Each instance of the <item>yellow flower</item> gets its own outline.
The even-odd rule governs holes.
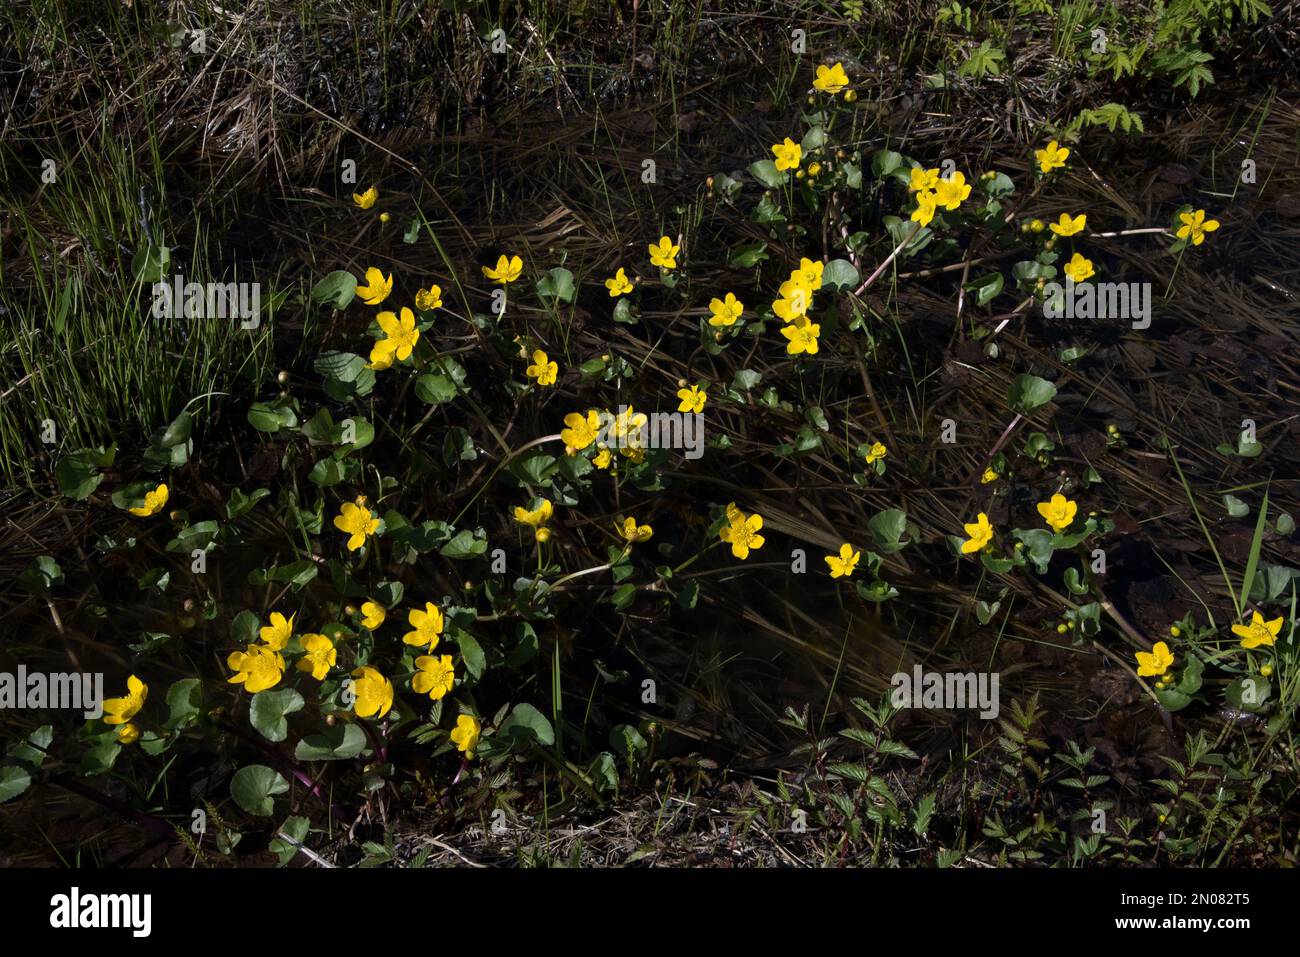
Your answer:
[[[683,412],[700,413],[707,400],[707,392],[701,389],[696,385],[692,385],[688,388],[679,389],[675,395],[681,400],[678,411]]]
[[[1051,140],[1044,149],[1035,150],[1034,154],[1039,166],[1040,172],[1045,174],[1057,168],[1064,168],[1070,153],[1069,149],[1058,145],[1057,140]]]
[[[438,285],[432,284],[427,290],[423,289],[417,291],[414,298],[416,308],[425,312],[437,309],[442,306],[441,289]]]
[[[1063,268],[1065,275],[1076,283],[1080,283],[1095,275],[1093,262],[1076,251],[1070,260]]]
[[[385,211],[380,214],[379,218],[382,223],[386,223],[390,221],[392,215],[387,211]]]
[[[252,645],[245,652],[235,651],[228,656],[227,663],[229,668],[237,674],[228,679],[228,683],[243,684],[246,691],[254,694],[272,688],[281,681],[285,667],[285,663],[281,653],[261,645]]]
[[[607,448],[602,448],[592,460],[594,466],[599,469],[604,469],[608,468],[612,460],[611,451]]]
[[[392,273],[385,277],[380,269],[373,267],[369,267],[365,274],[367,285],[357,285],[356,290],[356,295],[369,305],[379,305],[386,299],[391,292],[393,284]]]
[[[780,299],[773,302],[773,311],[776,316],[786,322],[798,323],[805,318],[812,304],[813,292],[799,277],[792,277],[780,286]]]
[[[791,280],[803,286],[812,293],[822,288],[823,280],[824,262],[816,261],[801,257],[800,266],[791,273]]]
[[[620,267],[617,271],[614,277],[605,280],[604,284],[609,292],[610,297],[616,297],[631,292],[634,288],[625,273],[624,268]]]
[[[366,366],[374,371],[382,371],[391,367],[394,360],[394,352],[385,348],[383,344],[388,340],[380,340],[373,345],[370,355],[370,361]]]
[[[439,657],[422,656],[415,658],[415,665],[419,672],[412,676],[412,689],[419,694],[427,693],[432,700],[439,700],[452,690],[455,677],[451,655],[443,655]]]
[[[910,220],[917,223],[921,226],[926,226],[932,221],[936,211],[937,193],[928,191],[923,191],[916,194],[917,207],[910,216]]]
[[[103,719],[104,723],[110,725],[125,725],[142,709],[148,695],[148,686],[133,674],[127,678],[127,696],[120,698],[105,699],[102,706],[105,715]]]
[[[1144,677],[1164,675],[1174,662],[1175,657],[1165,642],[1161,641],[1154,644],[1151,652],[1134,652],[1138,665],[1138,675]]]
[[[991,542],[993,534],[993,529],[985,513],[979,512],[976,523],[969,523],[962,525],[969,539],[961,545],[962,554],[967,554],[979,552]]]
[[[807,174],[810,179],[819,175],[822,169],[821,164],[817,162],[812,162],[807,169]]]
[[[647,415],[643,413],[637,413],[633,406],[628,406],[615,417],[613,424],[613,434],[620,439],[631,437],[633,446],[637,444],[641,438],[641,431],[646,425],[648,421]]]
[[[939,180],[935,187],[935,199],[936,205],[941,205],[949,211],[956,210],[963,201],[970,196],[971,187],[965,180],[964,174],[955,170],[949,178]]]
[[[403,644],[424,648],[431,653],[438,644],[444,627],[444,619],[441,610],[431,602],[426,602],[425,610],[411,609],[408,613],[408,623],[414,630],[403,635]]]
[[[578,413],[571,413],[565,416],[563,421],[566,428],[561,431],[560,436],[566,447],[566,451],[572,450],[577,451],[587,448],[595,441],[600,429],[600,416],[595,410],[588,410],[585,415]]]
[[[355,696],[354,711],[357,716],[364,718],[373,716],[383,718],[391,708],[394,694],[392,683],[372,666],[365,666],[352,672],[354,679],[352,689]]]
[[[352,198],[355,205],[363,210],[369,210],[375,203],[378,196],[378,190],[376,186],[372,186],[360,194],[353,193]]]
[[[159,484],[155,489],[146,493],[142,506],[127,509],[130,513],[139,517],[149,517],[161,511],[168,499],[169,493],[167,484]]]
[[[732,502],[725,508],[728,524],[721,529],[719,534],[722,541],[730,544],[733,556],[742,560],[746,559],[751,551],[762,547],[766,539],[758,533],[764,525],[761,515],[755,514],[747,515]]]
[[[831,578],[851,577],[861,557],[861,552],[853,549],[852,545],[845,543],[840,548],[838,557],[834,555],[826,555],[824,558],[830,569]]]
[[[549,360],[547,353],[541,350],[535,350],[532,356],[532,365],[527,366],[526,373],[528,377],[535,378],[539,386],[555,385],[558,372],[558,364],[554,361]]]
[[[787,354],[794,355],[804,353],[811,355],[817,354],[819,348],[818,339],[820,332],[820,325],[806,322],[800,325],[787,325],[780,330],[781,334],[790,341],[787,346]]]
[[[340,514],[333,519],[334,526],[350,536],[346,544],[348,551],[358,550],[364,545],[366,537],[374,533],[378,529],[379,521],[368,508],[356,503],[349,502],[342,504]]]
[[[400,311],[400,319],[392,312],[384,311],[377,314],[376,321],[387,337],[376,342],[372,356],[376,352],[393,356],[399,361],[404,361],[410,356],[415,344],[421,335],[416,327],[414,312],[408,307],[402,307]]]
[[[280,612],[273,612],[270,616],[270,625],[261,627],[259,631],[259,639],[272,651],[282,651],[285,647],[293,634],[294,618],[297,616],[291,615],[287,620]]]
[[[665,235],[658,240],[657,244],[648,244],[649,257],[652,265],[669,271],[677,267],[676,258],[681,246],[673,244],[670,238]]]
[[[116,736],[118,742],[122,745],[127,746],[136,742],[140,736],[140,730],[135,724],[129,723],[119,726]]]
[[[802,147],[787,136],[783,143],[772,145],[771,150],[775,158],[775,166],[778,171],[784,171],[798,169],[802,156]]]
[[[457,717],[456,727],[450,732],[450,739],[456,745],[458,750],[466,754],[466,758],[471,758],[479,740],[481,728],[480,723],[473,716],[462,714]]]
[[[510,257],[501,254],[495,268],[481,267],[484,276],[498,283],[507,284],[518,279],[522,271],[523,265],[521,257],[517,255]]]
[[[981,479],[982,484],[987,484],[996,480],[1000,477],[998,474],[993,468],[989,467],[984,470]]]
[[[1264,645],[1273,646],[1283,624],[1283,618],[1279,617],[1271,621],[1265,621],[1259,611],[1254,611],[1249,625],[1233,625],[1231,630],[1233,634],[1241,638],[1241,646],[1247,649],[1251,649]]]
[[[1037,511],[1044,519],[1048,525],[1058,532],[1062,531],[1072,523],[1077,512],[1077,503],[1071,500],[1067,500],[1063,494],[1055,493],[1048,502],[1041,502],[1037,504]]]
[[[297,663],[298,670],[308,673],[317,681],[323,681],[331,668],[336,664],[337,653],[334,645],[326,635],[311,633],[302,636],[302,645],[306,653]]]
[[[837,62],[832,66],[818,65],[813,85],[817,90],[833,95],[838,93],[848,85],[849,80],[841,63]]]
[[[742,316],[744,305],[729,291],[723,299],[715,298],[711,299],[709,306],[711,317],[708,322],[710,326],[715,327],[731,326]]]
[[[361,624],[367,629],[373,631],[379,628],[386,619],[387,612],[383,606],[373,601],[365,601],[361,607],[362,619]]]
[[[1053,233],[1065,237],[1074,235],[1082,231],[1086,226],[1086,214],[1080,214],[1072,218],[1067,213],[1062,213],[1058,222],[1049,224],[1049,228]]]
[[[634,517],[626,517],[620,526],[616,526],[622,538],[631,543],[643,542],[649,540],[653,533],[652,525],[638,525]]]
[[[1204,234],[1219,229],[1220,223],[1216,220],[1205,220],[1206,214],[1204,208],[1191,213],[1184,212],[1180,214],[1179,219],[1183,224],[1176,232],[1176,238],[1183,240],[1190,238],[1193,245],[1200,245],[1204,240]]]
[[[936,168],[926,169],[919,167],[912,167],[909,172],[909,181],[908,188],[910,192],[922,192],[934,190],[939,182],[940,169]]]
[[[550,538],[550,530],[546,527],[553,515],[553,504],[547,498],[542,498],[537,508],[532,510],[517,506],[514,511],[514,517],[517,522],[535,529],[535,541],[544,542]]]
[[[877,460],[884,459],[887,455],[887,448],[882,442],[874,442],[868,450],[865,456],[867,464],[874,464]]]

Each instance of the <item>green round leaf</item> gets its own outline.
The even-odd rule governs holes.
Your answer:
[[[287,738],[287,715],[299,711],[304,707],[305,701],[299,692],[290,688],[263,691],[253,695],[250,708],[250,722],[264,737],[273,742],[281,742]]]
[[[238,770],[232,778],[230,787],[232,796],[242,809],[255,816],[268,817],[273,813],[275,796],[289,791],[289,783],[283,776],[271,768],[263,765],[250,765]]]

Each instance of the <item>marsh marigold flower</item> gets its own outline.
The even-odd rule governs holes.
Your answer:
[[[1273,646],[1283,624],[1283,618],[1279,617],[1271,621],[1266,621],[1258,611],[1253,611],[1250,624],[1246,625],[1237,624],[1232,626],[1232,633],[1242,639],[1241,646],[1247,649],[1252,649],[1262,646]]]
[[[414,299],[416,308],[425,312],[436,310],[442,306],[442,289],[436,284],[426,289],[421,289],[416,292]]]
[[[360,194],[352,193],[352,199],[355,205],[363,210],[367,210],[373,207],[378,197],[378,190],[376,186],[372,186]]]
[[[692,385],[688,388],[678,389],[676,395],[680,402],[678,412],[700,413],[707,400],[707,392],[701,389],[696,385]]]
[[[886,446],[882,443],[877,441],[872,444],[864,456],[868,465],[873,464],[878,460],[884,459],[888,455]]]
[[[236,673],[228,679],[228,683],[244,685],[245,690],[254,694],[270,689],[279,683],[283,675],[285,664],[283,657],[279,652],[261,645],[252,645],[245,651],[235,651],[228,656],[227,663],[229,668]]]
[[[549,499],[541,498],[537,507],[531,510],[526,508],[517,506],[514,510],[514,518],[518,523],[534,528],[535,541],[542,542],[548,541],[551,532],[547,526],[553,515],[553,504]]]
[[[127,509],[130,513],[139,517],[149,517],[161,511],[166,504],[169,496],[167,484],[159,484],[156,488],[146,493],[142,506]]]
[[[333,642],[323,634],[311,633],[302,636],[302,645],[306,655],[296,663],[298,670],[308,673],[317,681],[323,681],[331,668],[336,664],[337,653]]]
[[[669,237],[665,235],[660,238],[657,243],[649,244],[648,249],[651,264],[662,269],[671,270],[676,268],[676,257],[680,250],[680,245],[675,245]]]
[[[367,629],[372,631],[380,627],[386,619],[386,608],[375,601],[366,601],[361,606],[362,617],[361,624]]]
[[[937,194],[933,192],[917,192],[916,198],[917,207],[910,216],[910,220],[923,227],[928,225],[933,219],[937,208]]]
[[[997,480],[1000,476],[993,468],[989,467],[984,470],[984,471],[981,477],[982,484],[987,484]]]
[[[526,368],[526,375],[536,380],[539,386],[554,385],[557,379],[558,371],[558,363],[550,360],[546,352],[541,350],[535,350],[532,355],[532,364]]]
[[[849,80],[841,62],[837,62],[832,66],[818,65],[813,85],[817,90],[833,95],[838,93],[848,85]]]
[[[607,469],[610,465],[612,461],[612,455],[610,451],[607,447],[602,447],[592,460],[594,466],[599,469]]]
[[[1093,262],[1076,251],[1070,260],[1063,268],[1065,275],[1075,283],[1080,283],[1095,275]]]
[[[804,354],[813,355],[817,353],[819,348],[818,339],[820,332],[820,325],[805,321],[803,324],[787,325],[780,330],[782,336],[788,339],[787,353],[791,355]]]
[[[831,578],[851,577],[861,557],[861,552],[854,550],[851,544],[845,543],[840,546],[838,555],[827,555],[823,557],[829,567]]]
[[[802,285],[812,293],[822,288],[823,282],[824,262],[816,261],[801,257],[800,266],[791,273],[791,280]]]
[[[358,717],[366,718],[371,717],[382,718],[388,713],[392,705],[394,693],[392,683],[372,666],[365,666],[352,672],[353,678],[352,690],[355,698],[354,711]]]
[[[773,302],[773,311],[776,316],[786,322],[798,322],[805,318],[812,305],[813,292],[801,279],[793,278],[783,283],[779,292],[781,298]]]
[[[350,536],[347,541],[346,546],[349,551],[356,551],[364,545],[367,536],[374,534],[379,525],[379,519],[359,501],[343,503],[339,515],[333,519],[334,526]]]
[[[1181,240],[1189,240],[1194,245],[1199,245],[1204,241],[1205,233],[1216,231],[1221,225],[1217,220],[1205,220],[1206,213],[1204,209],[1200,209],[1193,212],[1185,212],[1180,214],[1179,219],[1183,225],[1176,231],[1176,237]]]
[[[472,758],[480,738],[481,726],[478,720],[470,715],[462,714],[457,717],[456,727],[450,732],[450,739],[457,747],[459,751],[465,753],[467,758]]]
[[[293,634],[294,618],[297,616],[291,615],[287,620],[280,612],[273,612],[270,616],[270,624],[259,629],[259,637],[263,644],[273,651],[283,651]]]
[[[124,725],[131,721],[141,710],[147,698],[148,686],[132,673],[127,680],[127,696],[120,698],[105,699],[102,706],[104,712],[103,723],[110,725]]]
[[[715,298],[710,299],[709,307],[711,316],[707,323],[713,327],[730,327],[742,316],[744,305],[737,299],[733,293],[728,292],[723,299]]]
[[[941,206],[950,211],[956,210],[963,201],[970,196],[971,187],[965,180],[964,174],[959,171],[954,171],[950,177],[938,181],[935,187],[935,206]]]
[[[1049,228],[1054,234],[1064,237],[1072,236],[1082,231],[1086,226],[1087,216],[1083,214],[1073,217],[1063,212],[1059,218],[1058,222],[1049,224]]]
[[[1051,140],[1044,149],[1035,150],[1034,155],[1039,167],[1040,172],[1046,174],[1055,169],[1064,167],[1070,154],[1070,149],[1060,146],[1056,140]]]
[[[392,273],[385,277],[381,270],[375,267],[368,267],[365,274],[366,285],[357,285],[355,292],[365,303],[372,306],[381,304],[391,293],[393,282]]]
[[[979,512],[975,523],[967,523],[962,526],[968,538],[961,546],[962,554],[969,554],[979,552],[991,542],[993,534],[993,529],[985,513]]]
[[[763,517],[758,514],[747,515],[732,502],[726,506],[727,525],[721,528],[719,533],[722,541],[730,544],[733,556],[742,560],[746,559],[751,551],[761,548],[765,541],[764,537],[758,533],[763,528]]]
[[[1174,663],[1175,657],[1165,642],[1161,641],[1154,644],[1151,652],[1134,652],[1138,665],[1138,675],[1144,677],[1164,675]]]
[[[127,723],[119,726],[116,736],[118,743],[124,746],[128,746],[136,742],[140,736],[140,728],[136,725],[131,723]]]
[[[1077,504],[1060,493],[1054,493],[1049,501],[1037,503],[1037,510],[1049,526],[1058,532],[1062,531],[1073,522],[1077,512]]]
[[[621,537],[629,543],[637,543],[649,540],[653,534],[652,526],[647,524],[639,525],[634,517],[625,517],[620,525],[615,525]]]
[[[451,655],[443,655],[439,657],[431,656],[420,656],[415,659],[416,674],[411,677],[412,689],[419,694],[428,694],[431,699],[436,701],[442,698],[453,689],[455,677],[453,662]]]
[[[493,281],[504,285],[517,280],[522,272],[523,264],[521,257],[517,255],[510,257],[501,254],[494,269],[486,266],[481,267],[484,276]]]
[[[786,137],[783,142],[772,146],[771,150],[775,158],[775,166],[778,171],[785,171],[798,169],[802,156],[802,147],[793,141],[790,137]]]
[[[940,171],[938,168],[924,169],[918,166],[910,168],[908,188],[912,193],[934,190],[939,182]]]
[[[617,297],[631,292],[634,287],[626,275],[624,268],[620,267],[613,277],[605,280],[604,284],[608,291],[610,297]]]
[[[404,361],[410,356],[414,346],[419,340],[420,334],[416,326],[414,313],[407,306],[400,309],[400,320],[393,312],[385,311],[377,314],[376,321],[387,338],[376,342],[372,356],[377,352],[383,355],[392,355],[399,361]]]
[[[588,410],[585,414],[579,413],[569,413],[563,420],[565,427],[560,433],[561,440],[566,444],[566,451],[570,454],[584,449],[591,445],[596,439],[600,429],[600,416],[596,410]]]
[[[404,644],[424,648],[431,653],[438,644],[444,628],[444,617],[437,605],[427,601],[424,610],[412,609],[408,611],[408,623],[414,630],[405,634],[402,639]]]

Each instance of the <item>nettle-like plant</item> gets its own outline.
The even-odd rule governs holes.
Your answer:
[[[1033,307],[1053,307],[1098,274],[1087,253],[1087,211],[1064,213],[1052,224],[1020,213],[1048,189],[1071,153],[1055,139],[1034,152],[1032,181],[1023,188],[997,169],[967,176],[950,158],[924,164],[886,146],[862,153],[850,81],[839,63],[818,68],[801,128],[742,173],[713,175],[705,221],[718,237],[744,224],[725,255],[770,293],[760,301],[692,276],[691,235],[644,237],[651,278],[638,279],[638,262],[627,261],[594,285],[612,323],[641,324],[650,303],[698,316],[698,350],[732,373],[728,383],[676,380],[676,413],[639,412],[622,398],[649,375],[620,356],[601,351],[564,370],[543,346],[536,320],[563,338],[583,281],[567,267],[529,263],[509,249],[481,272],[496,287],[484,312],[473,309],[449,261],[447,278],[467,308],[455,313],[432,278],[337,270],[319,278],[301,304],[365,333],[363,349],[322,351],[312,362],[324,400],[308,404],[303,383],[281,372],[282,391],[247,408],[266,482],[217,494],[185,474],[195,422],[188,411],[154,434],[139,463],[160,477],[117,484],[111,499],[137,527],[96,543],[98,553],[151,556],[138,585],[145,595],[160,595],[188,569],[198,595],[187,600],[175,633],[149,629],[133,647],[144,673],[154,655],[193,670],[158,694],[136,675],[82,735],[81,771],[91,776],[109,773],[129,748],[156,762],[181,746],[240,753],[230,793],[248,815],[270,816],[293,780],[321,805],[407,786],[393,753],[420,753],[419,781],[439,792],[494,781],[521,755],[537,757],[576,791],[595,797],[619,786],[618,763],[640,768],[652,756],[652,723],[616,725],[600,752],[586,741],[586,723],[564,715],[558,636],[549,662],[539,634],[604,599],[610,614],[626,614],[640,597],[660,611],[695,609],[706,584],[690,568],[714,548],[743,563],[766,545],[764,517],[723,496],[665,543],[651,519],[670,508],[669,446],[681,447],[709,405],[802,411],[802,426],[771,454],[793,460],[838,443],[860,487],[881,480],[892,452],[879,437],[850,447],[835,437],[821,408],[797,408],[748,365],[758,349],[800,380],[830,355],[870,358],[883,331],[865,296],[882,279],[957,277],[956,316],[973,339],[987,339]],[[1081,513],[1072,494],[1098,477],[1090,471],[1041,491],[1041,527],[997,532],[983,511],[948,541],[955,556],[978,561],[988,575],[1047,574],[1061,553],[1081,558],[1063,577],[1068,594],[1093,599],[1067,609],[1065,626],[1095,637],[1102,609],[1090,571],[1090,548],[1114,528],[1104,516]],[[825,557],[826,573],[872,603],[898,595],[885,576],[890,559],[920,534],[902,509],[890,508]],[[1015,414],[976,477],[992,488],[1024,458],[1042,462],[1055,448],[1038,430],[1018,450],[1006,444],[1018,427],[1054,399],[1055,384],[1026,373],[1014,379],[1007,403]],[[56,468],[62,491],[75,500],[89,499],[118,463],[114,446],[71,453]],[[475,397],[500,390],[554,426],[513,446]],[[1127,231],[1170,235],[1180,257],[1218,226],[1201,211],[1181,209],[1170,226]],[[49,595],[60,583],[51,559],[29,571],[30,590]],[[358,215],[375,215],[379,192],[375,186],[352,197]],[[188,643],[200,637],[224,668],[215,675]],[[708,438],[712,456],[733,455],[726,433]],[[301,843],[307,818],[294,816],[281,831]],[[210,560],[236,588],[208,586]],[[486,359],[513,375],[470,372]],[[1188,673],[1166,694],[1192,694]],[[986,624],[998,607],[980,600],[978,616]],[[564,395],[562,415],[542,402]]]

